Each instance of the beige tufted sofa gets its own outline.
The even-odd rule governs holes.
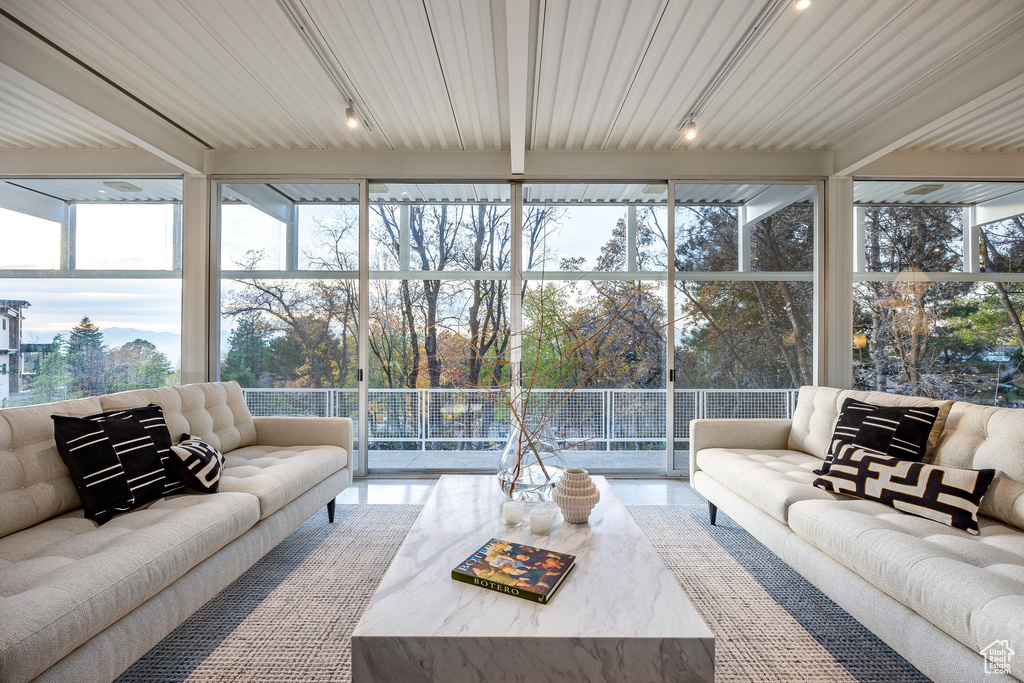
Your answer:
[[[110,681],[326,504],[332,518],[334,499],[351,481],[352,422],[346,418],[252,418],[237,383],[229,382],[135,391],[41,405],[0,410],[0,682],[15,683],[26,681]],[[54,444],[52,414],[81,416],[152,403],[161,405],[174,442],[185,432],[201,436],[226,454],[219,493],[173,495],[119,516],[100,527],[84,517],[76,490]]]
[[[937,405],[944,402],[875,392],[859,392],[820,387],[802,387],[793,420],[696,420],[691,423],[690,473],[692,486],[710,501],[713,516],[717,506],[925,674],[937,681],[1014,681],[1011,676],[986,674],[981,651],[995,641],[1007,641],[1016,654],[1011,672],[1019,681],[1024,679],[1024,411],[953,402],[930,462],[962,468],[995,468],[998,475],[982,502],[979,537],[877,503],[831,494],[811,486],[826,451],[841,404],[848,397],[883,405]]]

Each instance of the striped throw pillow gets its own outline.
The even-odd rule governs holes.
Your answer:
[[[160,498],[165,488],[166,473],[153,440],[143,425],[135,418],[100,420],[53,415],[55,440],[59,452],[69,470],[83,505],[85,516],[103,525],[114,516]]]
[[[907,406],[881,406],[849,398],[844,401],[835,427],[830,447],[824,465],[815,474],[827,474],[834,456],[842,446],[849,444],[904,460],[919,462],[923,460],[927,450],[930,435],[938,415],[939,407]]]

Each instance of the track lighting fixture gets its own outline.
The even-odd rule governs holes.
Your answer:
[[[697,135],[697,128],[695,120],[691,118],[686,123],[683,129],[684,137],[688,140],[694,140]]]
[[[808,8],[811,4],[811,0],[796,0],[795,5],[795,9],[802,10]]]
[[[352,101],[349,101],[349,106],[346,108],[345,113],[347,124],[349,128],[355,128],[359,125],[359,121],[356,114]]]

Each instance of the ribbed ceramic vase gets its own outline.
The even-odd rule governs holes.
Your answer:
[[[577,468],[568,468],[560,481],[554,486],[553,499],[561,510],[563,517],[566,522],[579,524],[587,522],[592,510],[600,499],[600,494],[596,486],[585,469]]]

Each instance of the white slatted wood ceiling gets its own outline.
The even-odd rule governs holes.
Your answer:
[[[344,126],[345,100],[277,0],[153,0],[143,3],[118,0],[4,0],[2,8],[217,149],[507,150],[510,146],[504,0],[300,0],[340,65],[372,130]],[[690,147],[713,150],[828,150],[873,121],[936,72],[990,39],[1001,27],[1024,19],[1022,0],[815,0],[807,11],[783,10],[700,114],[700,137]],[[683,146],[678,129],[695,100],[767,0],[532,0],[538,35],[530,81],[528,149],[541,150],[614,149],[669,150]],[[0,82],[0,147],[114,147],[126,144],[75,119],[73,114]],[[910,150],[1021,151],[1024,92],[1017,91],[905,147]]]
[[[133,178],[128,180],[81,178],[37,179],[10,179],[3,182],[67,202],[92,203],[165,203],[182,201],[182,181],[178,179],[147,179]],[[139,189],[135,190],[117,189],[119,181]]]
[[[41,94],[27,88],[21,83],[0,74],[0,148],[13,149],[54,148],[100,149],[133,147],[128,142],[85,120],[72,108],[59,98]]]
[[[924,183],[933,186],[937,189],[926,194],[907,194],[907,190],[912,190],[923,185],[918,181],[903,182],[895,181],[856,181],[854,185],[854,204],[937,204],[970,205],[988,201],[1024,190],[1024,183],[974,182],[948,182]]]
[[[901,151],[968,152],[1024,152],[1024,85],[990,103],[941,127],[910,145],[905,146]]]

